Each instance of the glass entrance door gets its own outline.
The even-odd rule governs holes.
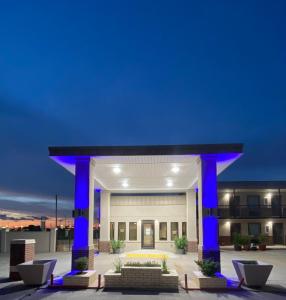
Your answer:
[[[154,249],[154,240],[155,242],[154,235],[154,221],[142,221],[141,230],[141,239],[142,248],[149,249]]]

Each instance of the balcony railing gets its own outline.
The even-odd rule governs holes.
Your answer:
[[[235,219],[235,218],[239,219],[248,218],[286,218],[286,206],[275,207],[270,205],[270,206],[265,205],[259,206],[253,206],[242,205],[238,206],[218,206],[218,214],[219,218],[223,219],[230,218]]]

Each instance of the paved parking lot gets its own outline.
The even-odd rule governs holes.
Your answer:
[[[222,250],[221,254],[222,262],[222,273],[229,278],[237,280],[235,272],[232,265],[231,260],[235,258],[246,259],[258,259],[273,264],[274,268],[269,278],[268,285],[261,291],[245,290],[241,292],[223,293],[210,293],[195,291],[188,294],[182,289],[177,293],[145,293],[123,292],[108,292],[91,290],[77,291],[62,291],[48,290],[44,288],[37,289],[35,288],[27,288],[20,282],[11,282],[7,281],[9,266],[9,259],[7,255],[0,255],[0,297],[6,300],[13,299],[91,299],[99,298],[103,300],[108,299],[116,300],[123,299],[209,299],[243,299],[247,298],[252,299],[285,299],[286,295],[286,250],[271,250],[263,252],[237,252],[230,250]],[[194,262],[197,258],[195,254],[189,254],[187,255],[170,255],[168,262],[169,268],[175,268],[181,277],[186,273],[191,276],[193,270],[197,268]],[[36,255],[38,259],[45,258],[57,258],[58,262],[54,273],[58,276],[69,271],[70,267],[70,253],[64,252],[59,252],[54,254],[49,253]],[[113,262],[119,256],[104,254],[97,255],[95,260],[97,273],[103,274],[109,269],[113,267]],[[131,259],[121,255],[123,262]]]

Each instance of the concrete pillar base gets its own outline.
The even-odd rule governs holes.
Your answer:
[[[75,260],[81,257],[87,257],[88,261],[88,270],[94,270],[94,247],[87,249],[72,249],[72,270],[76,269],[75,268]]]
[[[99,241],[99,251],[101,252],[110,253],[110,242],[108,241]]]
[[[198,249],[198,259],[201,260],[207,259],[211,259],[219,263],[219,269],[218,267],[217,272],[219,272],[221,271],[220,262],[220,250],[206,250]]]
[[[187,251],[190,252],[194,252],[194,253],[198,252],[198,245],[197,241],[188,241]]]

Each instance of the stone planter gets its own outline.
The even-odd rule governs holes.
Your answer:
[[[52,259],[50,260],[38,260],[30,261],[17,265],[17,269],[19,273],[21,278],[24,282],[25,285],[40,285],[44,284],[49,280],[54,268],[57,261],[56,259]]]
[[[260,262],[262,261],[240,260],[232,260],[232,262],[239,280],[245,279],[244,280],[244,284],[248,286],[259,287],[260,287],[264,286],[270,274],[273,267],[273,265],[270,265],[266,263]]]
[[[227,284],[227,281],[225,277],[220,276],[210,277],[206,276],[200,271],[194,271],[193,273],[194,277],[192,279],[193,282],[197,288],[202,289],[209,289],[226,288]]]
[[[87,270],[80,274],[78,271],[73,271],[69,273],[63,277],[63,284],[64,286],[81,287],[86,287],[86,288],[93,285],[96,280],[96,271],[91,270]]]
[[[176,254],[185,254],[185,249],[180,249],[176,248]]]
[[[113,252],[111,253],[115,254],[119,254],[123,253],[123,248],[119,248],[117,249],[113,249]]]
[[[168,274],[163,274],[161,268],[162,267],[126,267],[122,267],[121,273],[116,273],[112,270],[110,270],[104,275],[105,283],[105,288],[110,289],[118,289],[122,288],[127,289],[153,290],[178,290],[178,273],[174,270],[170,270]]]
[[[259,245],[259,250],[264,251],[266,250],[266,244],[259,244],[258,247]]]

